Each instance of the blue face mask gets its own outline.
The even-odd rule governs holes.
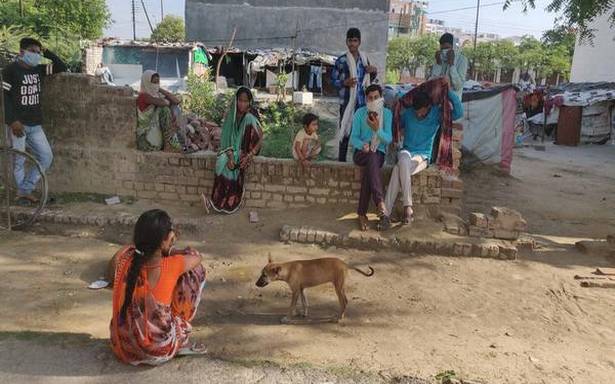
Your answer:
[[[41,62],[41,55],[38,53],[31,52],[29,51],[25,51],[22,58],[23,62],[29,66],[33,67],[38,66]]]

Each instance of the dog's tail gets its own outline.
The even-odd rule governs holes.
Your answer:
[[[374,269],[370,266],[368,266],[369,270],[370,270],[369,272],[365,272],[360,269],[356,267],[353,267],[351,268],[358,272],[365,276],[369,277],[373,275],[374,275]]]

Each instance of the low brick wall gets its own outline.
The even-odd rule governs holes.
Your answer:
[[[161,202],[182,202],[188,204],[199,204],[201,193],[210,195],[214,177],[215,154],[207,152],[188,155],[136,151],[135,146],[136,114],[134,97],[129,89],[98,85],[93,77],[63,73],[46,82],[44,96],[45,128],[54,149],[54,163],[49,172],[50,189],[57,192],[82,192],[129,196]],[[249,170],[246,188],[246,206],[251,207],[282,208],[307,206],[313,204],[356,204],[359,196],[361,169],[353,165],[334,162],[318,162],[305,170],[292,160],[257,157],[254,164]],[[457,213],[460,209],[463,185],[459,178],[445,178],[436,168],[430,168],[413,177],[413,192],[415,204]],[[385,178],[387,182],[391,169],[385,169]]]

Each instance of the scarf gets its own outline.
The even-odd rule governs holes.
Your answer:
[[[351,131],[353,118],[355,110],[356,100],[359,84],[357,83],[354,87],[350,88],[349,100],[343,116],[337,136],[337,140],[339,141],[344,137],[348,137]],[[349,78],[358,78],[357,63],[352,53],[348,52],[346,54],[349,71]],[[364,77],[363,86],[364,90],[370,83],[370,76],[366,73]],[[368,61],[367,56],[363,53],[359,51],[360,58],[364,65],[367,65]]]
[[[377,100],[372,102],[367,102],[368,116],[369,119],[369,113],[373,112],[377,113],[379,120],[379,131],[373,132],[372,137],[370,143],[370,152],[377,152],[380,142],[380,138],[379,140],[378,132],[383,129],[384,121],[384,100],[382,97]]]
[[[251,112],[247,112],[240,121],[237,121],[237,102],[239,90],[247,87],[240,87],[235,95],[231,104],[230,110],[223,124],[220,142],[220,150],[218,153],[218,160],[216,166],[216,175],[224,175],[229,179],[236,180],[239,173],[239,169],[229,170],[226,166],[228,159],[227,151],[232,150],[235,163],[238,165],[239,163],[241,147],[245,132],[245,128],[249,125],[258,125],[257,119]]]
[[[398,100],[394,107],[393,136],[394,143],[400,142],[402,137],[401,126],[401,113],[403,108],[408,108],[412,107],[413,95],[422,90],[431,96],[433,105],[441,105],[442,116],[439,146],[436,162],[439,168],[446,172],[450,172],[453,170],[452,139],[453,130],[452,125],[452,116],[451,105],[448,96],[449,87],[444,78],[436,78],[425,82],[410,91]]]
[[[148,94],[154,97],[162,98],[164,97],[159,91],[159,84],[154,84],[151,80],[153,76],[158,73],[152,70],[147,70],[142,73],[140,88],[140,92]]]

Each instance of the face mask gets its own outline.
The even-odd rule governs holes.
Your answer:
[[[158,84],[152,83],[152,91],[155,91],[153,92],[158,93],[160,88],[160,85]]]
[[[41,56],[40,54],[28,51],[25,51],[22,58],[23,62],[29,66],[33,67],[39,65],[41,61]]]
[[[367,102],[367,108],[369,112],[375,112],[379,113],[382,109],[384,106],[384,99],[382,98],[375,99],[377,100]]]

